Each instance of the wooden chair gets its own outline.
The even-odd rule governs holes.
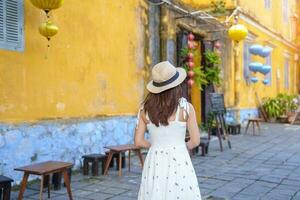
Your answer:
[[[3,200],[10,200],[11,188],[11,184],[13,181],[13,180],[7,177],[0,175],[0,199],[2,199],[2,193],[3,195]]]
[[[253,135],[255,135],[255,125],[258,129],[258,131],[259,133],[261,129],[260,128],[260,122],[261,122],[264,120],[260,118],[249,118],[248,121],[245,131],[245,134],[247,134],[249,126],[252,124],[253,130]]]
[[[130,161],[131,157],[131,152],[134,151],[136,152],[138,156],[142,167],[143,167],[144,163],[143,158],[141,153],[141,149],[132,144],[128,144],[124,145],[110,146],[104,147],[110,150],[109,151],[109,152],[107,160],[105,167],[104,175],[106,175],[108,174],[108,170],[114,154],[118,154],[119,156],[119,163],[118,165],[119,171],[118,175],[121,176],[122,174],[122,154],[128,151],[129,152],[128,161],[128,171],[130,171],[130,167],[131,163]]]

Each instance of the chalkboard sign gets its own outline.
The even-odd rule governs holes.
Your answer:
[[[221,93],[210,93],[211,109],[212,112],[217,113],[225,113],[226,111],[224,103],[224,95]]]

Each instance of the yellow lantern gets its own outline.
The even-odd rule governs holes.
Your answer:
[[[39,30],[40,34],[47,38],[49,40],[55,35],[56,35],[58,31],[58,27],[50,21],[48,21],[43,23],[39,26]]]
[[[64,2],[64,0],[31,0],[32,4],[37,7],[37,8],[42,9],[46,12],[46,14],[52,10],[61,7]]]
[[[239,41],[243,40],[247,36],[248,32],[247,28],[244,25],[238,24],[231,26],[229,30],[228,29],[228,34],[231,39],[238,42]]]

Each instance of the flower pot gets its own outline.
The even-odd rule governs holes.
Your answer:
[[[276,117],[271,117],[270,119],[269,117],[269,122],[274,123],[276,122]]]

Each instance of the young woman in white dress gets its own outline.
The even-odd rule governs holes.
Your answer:
[[[198,146],[200,142],[200,136],[194,109],[192,105],[188,103],[186,99],[182,97],[182,90],[180,84],[186,79],[186,71],[182,68],[176,68],[167,61],[154,65],[152,72],[152,79],[147,86],[149,93],[144,102],[139,112],[137,126],[135,132],[135,145],[144,148],[149,148],[143,169],[141,183],[138,195],[138,200],[201,200],[200,190],[198,184],[197,178],[189,155],[188,150]],[[187,143],[185,142],[186,130],[189,131],[190,139]],[[147,129],[150,135],[150,141],[146,140],[144,136]]]

